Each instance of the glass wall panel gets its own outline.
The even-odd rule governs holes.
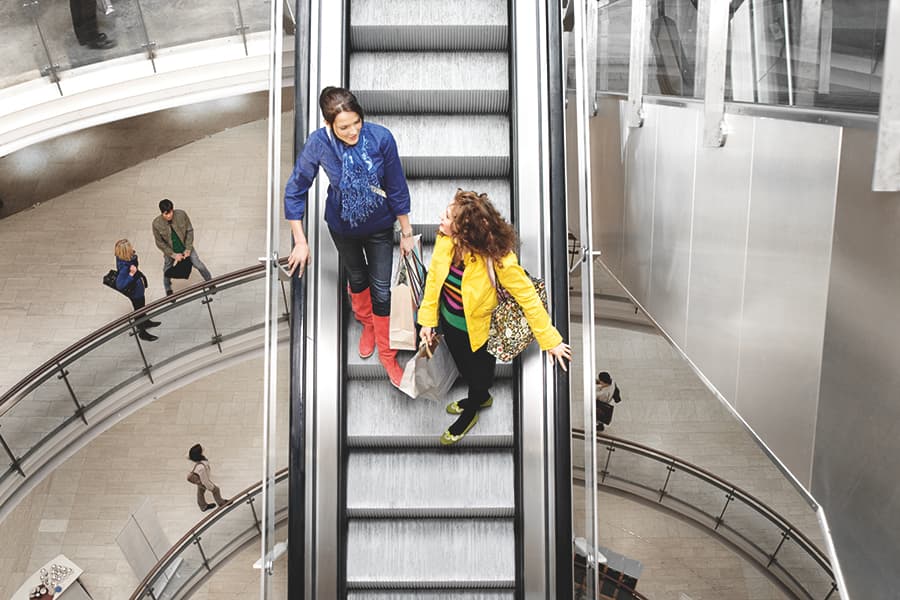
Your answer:
[[[651,4],[651,17],[649,30],[649,46],[647,47],[645,93],[651,95],[666,95],[684,97],[693,97],[696,64],[697,28],[697,8],[692,0],[654,0]]]
[[[269,27],[271,0],[235,0],[240,9],[248,33],[267,31]],[[293,4],[293,0],[280,0],[285,2],[283,25],[285,28],[285,35],[292,34],[294,21],[292,17]]]
[[[40,36],[39,22],[36,18],[38,12],[36,3],[21,2],[7,2],[0,4],[0,28],[6,45],[16,51],[6,53],[0,67],[0,89],[35,79],[41,76],[41,70],[49,66],[50,62],[47,55],[45,46]]]
[[[598,8],[597,29],[597,91],[605,92],[627,93],[628,88],[631,30],[631,12],[632,0],[612,0]]]
[[[736,101],[874,113],[878,111],[883,64],[888,0],[806,0],[799,2],[784,0],[748,0],[732,3],[728,98]]]
[[[150,39],[159,49],[201,41],[241,35],[239,30],[241,17],[236,0],[207,0],[203,2],[151,0],[140,0],[144,19]]]
[[[147,58],[145,48],[146,38],[141,24],[137,0],[116,0],[114,12],[108,15],[98,9],[96,13],[96,31],[107,36],[108,42],[99,45],[108,47],[95,47],[89,37],[91,28],[91,15],[85,16],[80,27],[81,39],[76,36],[73,19],[69,2],[52,2],[39,0],[36,10],[36,18],[46,41],[50,55],[55,63],[62,71],[104,61],[130,56],[134,56],[135,60],[142,61]]]

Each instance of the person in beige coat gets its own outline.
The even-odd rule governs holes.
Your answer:
[[[226,504],[231,501],[222,497],[219,487],[211,480],[211,468],[207,459],[204,455],[202,445],[196,444],[190,448],[188,458],[195,463],[190,473],[198,476],[196,478],[192,477],[190,479],[197,488],[197,504],[203,512]],[[207,503],[206,492],[212,493],[215,503]]]

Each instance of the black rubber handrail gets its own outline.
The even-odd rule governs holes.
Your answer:
[[[662,465],[688,474],[717,488],[728,496],[739,500],[765,518],[781,531],[783,536],[788,536],[796,541],[798,546],[820,566],[832,582],[832,591],[837,589],[832,568],[826,555],[801,531],[769,506],[748,492],[705,469],[672,455],[638,443],[598,433],[595,441],[613,449],[620,449],[656,461]],[[572,428],[572,439],[585,440],[585,430],[578,428]],[[785,573],[790,577],[789,573],[785,568]]]

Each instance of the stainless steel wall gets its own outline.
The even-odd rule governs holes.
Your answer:
[[[601,170],[594,170],[595,245],[603,252],[603,259],[633,295],[803,485],[810,486],[841,133],[838,127],[732,115],[728,116],[730,134],[725,148],[711,149],[700,147],[702,119],[699,105],[684,107],[645,105],[645,126],[622,135],[620,126],[609,126],[610,115],[621,115],[622,102],[611,98],[601,103],[601,127],[592,128],[592,148],[607,148],[620,141],[618,163],[607,150]],[[607,182],[625,178],[622,192]]]
[[[871,193],[871,183],[874,164],[875,131],[844,130],[834,231],[833,253],[826,320],[812,491],[827,513],[848,586],[854,599],[900,597],[900,576],[895,566],[900,540],[900,358],[900,320],[897,316],[900,294],[900,193]]]

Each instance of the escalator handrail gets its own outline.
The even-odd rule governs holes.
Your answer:
[[[798,543],[823,569],[833,581],[834,575],[827,557],[805,534],[774,510],[751,494],[721,478],[707,470],[669,454],[638,443],[598,433],[596,441],[610,447],[622,449],[671,466],[690,474],[738,498],[774,524],[785,533],[789,532]],[[585,440],[584,429],[572,428],[573,439]]]
[[[0,398],[0,417],[17,403],[12,400],[44,375],[51,374],[67,364],[68,360],[82,351],[88,349],[98,340],[135,322],[138,316],[145,314],[152,315],[155,310],[170,304],[177,304],[182,300],[198,292],[208,294],[210,288],[219,286],[255,275],[264,276],[265,264],[261,264],[234,271],[206,281],[200,282],[177,292],[170,296],[163,297],[108,323],[69,346],[35,369],[8,389]],[[279,261],[286,265],[287,258]]]
[[[262,492],[264,481],[260,481],[246,488],[231,498],[227,504],[208,515],[186,532],[157,562],[149,571],[135,589],[128,600],[137,600],[152,581],[171,564],[178,555],[203,533],[241,504],[250,500]],[[290,470],[286,467],[276,472],[274,482],[279,482],[288,477]]]

